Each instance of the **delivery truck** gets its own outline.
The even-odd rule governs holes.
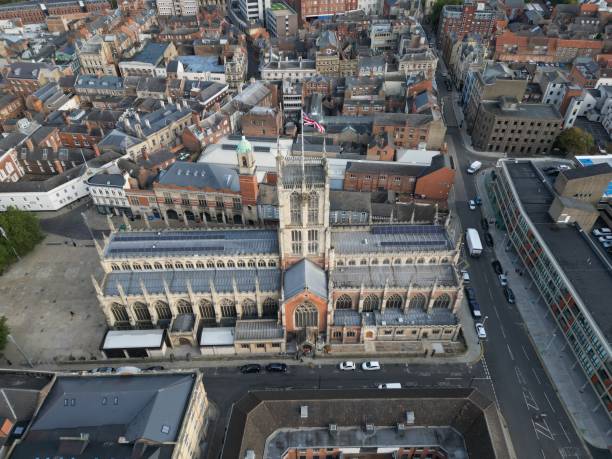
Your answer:
[[[473,228],[468,228],[466,231],[466,244],[468,248],[469,253],[471,257],[478,257],[482,254],[483,247],[477,230]]]

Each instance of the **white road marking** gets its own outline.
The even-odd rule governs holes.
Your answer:
[[[543,459],[547,458],[546,457],[544,451],[541,449],[541,452]]]
[[[535,377],[538,382],[538,384],[541,384],[541,382],[539,378],[535,369],[533,368],[532,367],[532,371]]]
[[[507,349],[510,355],[511,360],[513,361],[515,360],[512,352],[508,344],[507,345]]]
[[[536,411],[539,411],[539,408],[533,396],[529,390],[523,389],[523,394],[524,400],[529,410],[530,407]]]
[[[493,308],[496,315],[498,319],[498,320],[502,321],[501,320],[496,307],[497,306],[493,305]]]
[[[538,439],[540,435],[553,441],[554,441],[554,437],[545,419],[542,419],[536,423],[532,418],[532,422],[534,430]]]
[[[521,346],[522,349],[524,354],[528,361],[530,361],[530,359],[525,348],[523,347],[525,346]]]
[[[570,438],[569,437],[561,422],[559,420],[559,424],[568,442],[569,443],[571,444]]]
[[[548,403],[551,408],[551,410],[554,412],[552,413],[556,413],[555,409],[553,408],[552,404],[547,395],[545,391],[544,394],[544,395]]]
[[[491,300],[495,299],[493,297],[493,295],[491,289],[489,288],[488,290]]]
[[[515,367],[515,371],[519,384],[524,385],[526,385],[526,381],[519,368],[520,367]]]
[[[500,325],[501,331],[504,338],[505,340],[506,338],[506,336],[505,331],[502,325]]]

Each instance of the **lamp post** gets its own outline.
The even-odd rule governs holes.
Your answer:
[[[24,358],[30,367],[33,368],[34,366],[28,357],[23,350],[17,343],[14,338],[10,333],[8,336],[9,341],[10,341],[16,346],[18,350]]]
[[[483,328],[485,324],[487,319],[488,319],[489,316],[485,316],[482,322]]]

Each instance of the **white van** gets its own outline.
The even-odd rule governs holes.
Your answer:
[[[467,173],[469,174],[473,174],[477,172],[482,167],[482,163],[479,161],[474,161],[467,169]]]
[[[401,389],[402,387],[401,383],[384,383],[386,384],[382,384],[378,385],[378,389]]]

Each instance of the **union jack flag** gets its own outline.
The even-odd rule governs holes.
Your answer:
[[[320,123],[306,115],[302,113],[303,123],[304,126],[311,126],[315,128],[318,132],[323,133],[325,132],[325,127]]]

